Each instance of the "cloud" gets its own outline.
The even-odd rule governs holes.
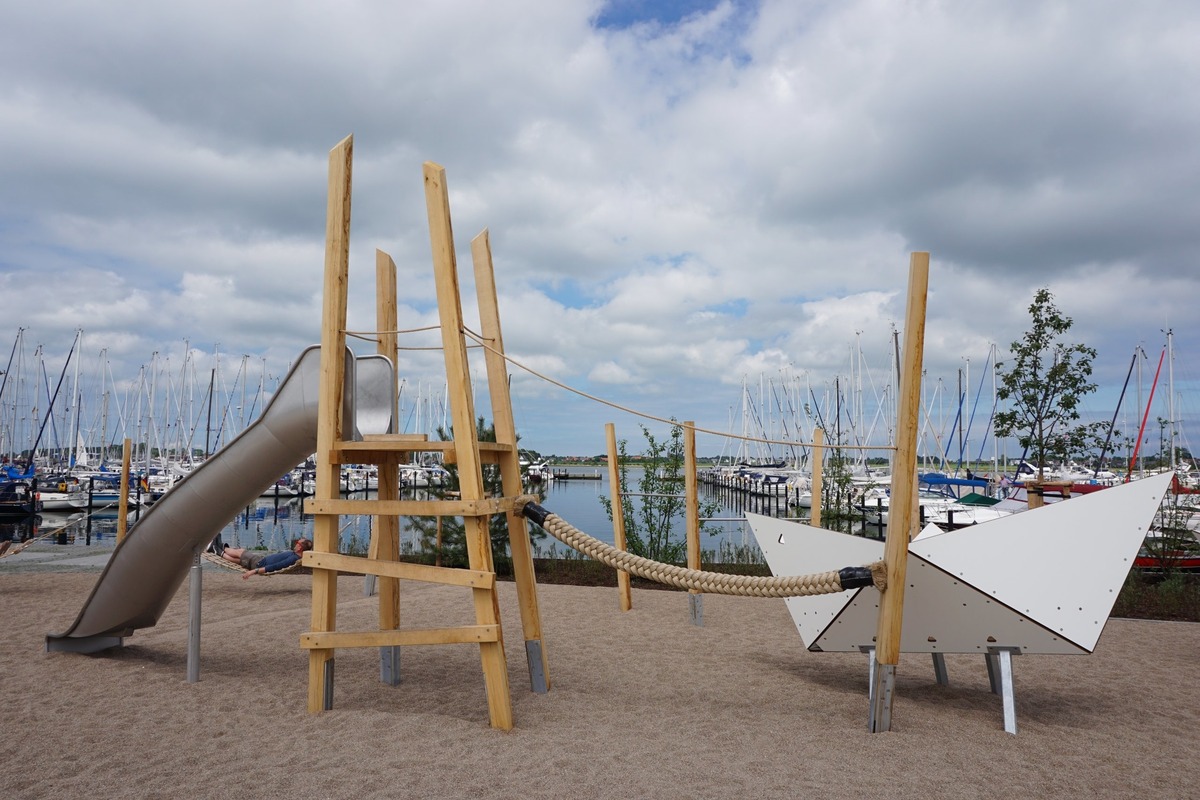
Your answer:
[[[468,240],[485,227],[490,230],[507,350],[548,376],[653,413],[723,426],[744,382],[823,386],[849,373],[860,349],[866,377],[883,387],[903,320],[909,252],[928,249],[932,262],[925,362],[931,382],[977,365],[1021,335],[1034,290],[1047,285],[1076,324],[1072,333],[1101,350],[1096,367],[1110,404],[1136,345],[1159,350],[1166,328],[1181,342],[1174,365],[1179,387],[1195,386],[1195,323],[1200,109],[1184,101],[1200,76],[1200,13],[1178,4],[1080,4],[699,2],[342,3],[128,3],[112,6],[27,4],[8,9],[0,38],[0,146],[11,156],[0,162],[0,315],[59,363],[81,327],[92,371],[104,346],[111,371],[128,386],[156,351],[181,370],[185,340],[198,361],[220,351],[231,383],[242,354],[265,357],[264,373],[276,376],[319,334],[328,150],[349,133],[355,137],[350,300],[351,328],[373,329],[375,249],[396,258],[403,328],[437,322],[420,164],[431,160],[446,167],[467,317],[475,315]],[[599,421],[609,416],[513,368],[513,392],[522,398],[524,440],[541,451],[598,450]],[[444,383],[438,350],[411,349],[400,354],[407,386]],[[437,335],[409,334],[413,346],[437,347]],[[1193,414],[1180,391],[1181,420]]]

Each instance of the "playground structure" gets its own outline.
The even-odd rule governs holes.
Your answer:
[[[309,653],[307,709],[314,714],[333,708],[336,650],[343,648],[378,648],[381,681],[394,686],[400,681],[403,646],[470,643],[479,646],[490,724],[505,731],[514,725],[489,526],[491,516],[505,514],[531,691],[548,692],[552,684],[541,622],[527,520],[534,520],[554,536],[616,568],[625,606],[630,572],[688,589],[694,622],[703,592],[787,597],[794,616],[815,613],[799,603],[815,602],[835,627],[844,625],[853,609],[853,634],[840,643],[871,651],[869,728],[889,730],[895,671],[901,650],[913,651],[911,636],[901,638],[906,586],[912,583],[920,632],[932,618],[929,644],[937,640],[960,581],[931,579],[950,568],[985,562],[1019,576],[985,605],[1019,608],[1032,592],[1015,563],[991,561],[993,522],[976,530],[982,535],[949,540],[916,530],[916,439],[929,254],[913,253],[910,270],[891,505],[886,544],[857,540],[870,549],[833,543],[833,532],[789,522],[755,520],[755,531],[777,577],[755,579],[700,572],[698,549],[689,548],[687,568],[640,562],[625,554],[619,514],[614,518],[616,547],[602,547],[522,494],[519,460],[488,231],[470,242],[481,330],[473,335],[464,324],[445,172],[438,164],[424,164],[424,184],[453,438],[445,442],[396,432],[398,334],[396,266],[388,254],[376,251],[376,330],[377,355],[356,358],[347,347],[347,317],[352,159],[351,136],[330,151],[322,316],[320,346],[307,349],[257,423],[164,496],[121,542],[72,628],[47,638],[47,649],[91,652],[120,644],[134,629],[154,625],[192,565],[194,599],[198,596],[199,552],[240,508],[296,462],[315,452],[317,490],[304,509],[314,516],[314,547],[301,561],[312,573],[311,622],[299,643]],[[468,568],[443,568],[400,561],[399,517],[410,516],[462,517],[465,524]],[[458,587],[471,593],[475,624],[426,629],[400,627],[400,580],[413,580]],[[458,468],[459,494],[441,499],[400,500],[398,471],[416,453],[437,453]],[[378,582],[378,626],[372,630],[344,631],[337,627],[337,578],[347,572]],[[496,442],[479,442],[467,352],[469,338],[482,344]],[[338,554],[339,516],[352,514],[375,517],[370,549],[365,558]],[[379,490],[375,499],[341,499],[338,483],[340,466],[353,463],[379,466]],[[692,455],[687,473],[689,544],[695,533],[695,425],[684,422],[685,446]],[[986,649],[1007,671],[1010,690],[1012,650],[1043,653],[1023,640],[997,637]],[[1158,487],[1136,485],[1136,510],[1112,523],[1145,534],[1137,524]],[[482,476],[486,465],[498,468],[503,494],[488,497]],[[1110,605],[1097,617],[1098,601],[1085,604],[1097,638],[1115,597],[1100,594]],[[973,614],[957,615],[954,630],[982,631]],[[610,483],[616,487],[614,434],[608,426]],[[1088,652],[1087,637],[1064,631],[1060,639]],[[806,626],[801,631],[812,650],[830,648]],[[1029,515],[1018,515],[1004,531],[1021,528]],[[1029,611],[1017,615],[1017,625],[1040,618]],[[814,496],[820,496],[820,470],[814,473]],[[1119,559],[1127,536],[1109,554]],[[795,546],[801,540],[822,543],[819,548]],[[192,615],[198,642],[198,610]],[[812,445],[821,450],[819,430]]]

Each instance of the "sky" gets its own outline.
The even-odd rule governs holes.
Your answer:
[[[1149,450],[1158,451],[1162,419],[1175,419],[1181,445],[1193,447],[1200,362],[1200,148],[1200,6],[1171,2],[1023,2],[510,0],[505,2],[114,2],[4,3],[0,49],[0,364],[28,395],[58,381],[79,330],[79,424],[90,438],[136,413],[136,398],[205,391],[211,375],[225,408],[250,417],[304,347],[319,340],[328,152],[347,135],[354,135],[349,327],[373,329],[375,249],[389,253],[398,265],[401,329],[437,323],[421,164],[440,163],[447,174],[468,327],[478,330],[468,241],[486,227],[491,237],[505,345],[511,358],[571,388],[653,417],[691,420],[706,430],[777,434],[805,403],[830,415],[836,385],[856,432],[887,436],[894,332],[903,330],[910,252],[931,252],[924,363],[925,435],[950,436],[961,379],[976,417],[966,446],[991,457],[982,433],[991,404],[991,347],[1001,354],[1027,329],[1032,295],[1044,286],[1074,324],[1067,337],[1095,348],[1098,391],[1083,404],[1088,419],[1112,418],[1131,363],[1137,363],[1117,424],[1135,431],[1169,330],[1174,344],[1150,413]],[[606,421],[639,452],[641,423],[659,432],[662,424],[569,392],[513,365],[510,391],[522,444],[547,454],[603,453]],[[412,431],[438,421],[445,373],[435,332],[403,337],[400,427]],[[727,438],[701,434],[702,455],[738,450]],[[488,414],[480,358],[474,360],[480,414]]]

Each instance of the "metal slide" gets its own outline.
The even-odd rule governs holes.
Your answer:
[[[302,353],[262,413],[261,417],[181,480],[149,508],[118,545],[74,623],[66,632],[46,635],[47,651],[94,652],[118,645],[136,629],[154,626],[182,583],[197,556],[242,509],[253,502],[281,476],[315,452],[320,368],[320,346],[311,346]],[[348,349],[345,365],[344,419],[357,439],[361,433],[389,432],[395,379],[391,362],[380,355],[355,358]]]

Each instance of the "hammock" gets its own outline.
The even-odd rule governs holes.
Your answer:
[[[212,552],[206,551],[201,554],[203,559],[218,566],[240,574],[245,574],[251,571]],[[300,560],[292,565],[285,568],[265,573],[261,577],[269,577],[291,573],[306,574],[311,574],[311,570],[303,567]]]

